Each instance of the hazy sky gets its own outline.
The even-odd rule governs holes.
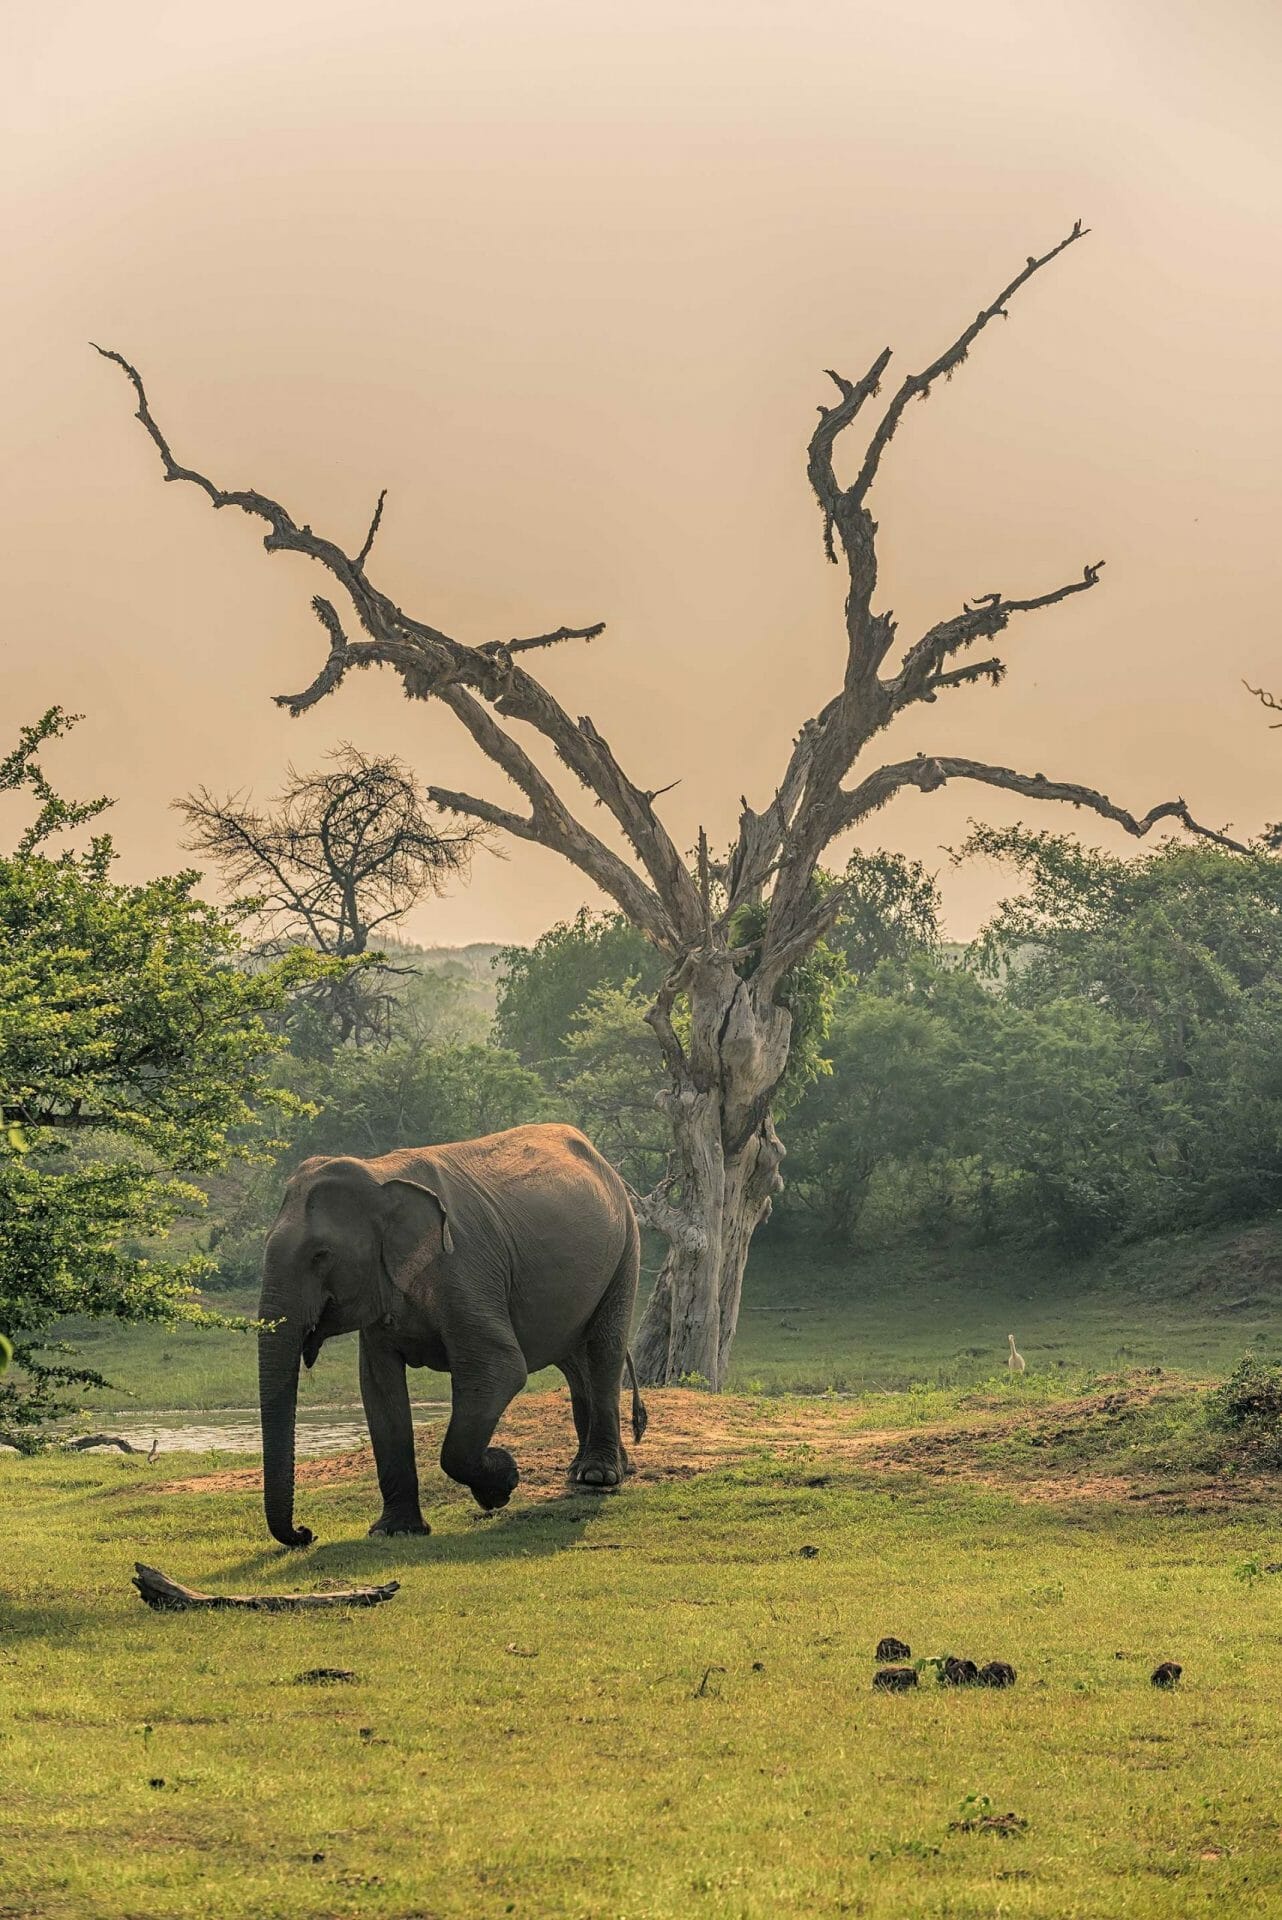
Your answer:
[[[265,556],[254,524],[163,481],[120,376],[88,349],[92,337],[136,360],[177,453],[226,485],[256,485],[354,550],[381,486],[390,494],[372,573],[400,603],[469,642],[605,618],[605,638],[547,659],[548,680],[574,712],[590,712],[641,785],[682,782],[663,804],[680,841],[729,839],[741,791],[766,802],[797,726],[828,696],[839,673],[842,575],[825,564],[802,456],[829,364],[856,376],[889,343],[900,374],[931,358],[1019,267],[1082,217],[1094,232],[1036,280],[951,383],[909,414],[878,481],[883,593],[907,638],[978,591],[1037,592],[1106,557],[1101,587],[1007,634],[1010,679],[917,709],[875,753],[948,750],[1099,785],[1136,810],[1180,792],[1202,818],[1251,831],[1282,814],[1282,747],[1240,681],[1282,682],[1279,630],[1282,271],[1277,90],[1282,23],[1271,0],[971,0],[771,0],[365,0],[67,3],[5,9],[4,318],[5,735],[55,701],[88,717],[50,766],[66,790],[117,793],[112,826],[131,877],[181,862],[172,797],[198,783],[270,793],[288,758],[307,767],[343,738],[402,754],[425,779],[511,798],[445,710],[404,700],[392,676],[360,676],[299,722],[270,702],[311,679],[322,651],[308,596],[326,582],[296,559]],[[552,855],[521,845],[411,923],[421,939],[528,938],[585,898],[585,882]],[[970,816],[1090,828],[1080,815],[959,786],[899,799],[868,834],[938,866]],[[999,884],[982,868],[943,874],[951,930],[971,932]]]

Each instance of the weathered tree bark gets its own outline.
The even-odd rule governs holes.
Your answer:
[[[660,1099],[673,1131],[676,1161],[664,1191],[638,1200],[642,1221],[664,1232],[670,1246],[632,1351],[641,1377],[649,1384],[696,1379],[717,1389],[721,1385],[737,1325],[744,1271],[751,1240],[782,1184],[780,1168],[784,1153],[771,1117],[771,1103],[787,1063],[791,1021],[788,1011],[768,1000],[763,1006],[724,950],[694,956],[684,977],[670,981],[650,1015],[672,1076],[672,1086]],[[671,1007],[679,990],[689,1009],[688,1038],[679,1040],[672,1024]]]
[[[992,640],[1020,616],[1052,607],[1097,586],[1102,562],[1085,565],[1079,578],[1027,598],[986,591],[928,630],[883,671],[898,638],[892,613],[875,609],[877,525],[867,502],[882,461],[911,401],[923,400],[960,366],[981,334],[1037,272],[1084,236],[1080,221],[1058,244],[1026,264],[931,365],[903,380],[871,432],[855,479],[843,486],[833,464],[837,443],[878,390],[891,356],[887,347],[857,382],[830,371],[838,400],[821,409],[807,448],[807,476],[821,512],[825,555],[847,571],[844,671],[830,701],[801,727],[775,792],[760,812],[742,800],[737,840],[724,863],[710,863],[703,834],[694,864],[683,858],[654,805],[664,787],[643,788],[627,776],[591,718],[575,718],[522,663],[536,649],[598,637],[602,624],[468,646],[404,611],[372,583],[367,570],[384,498],[355,558],[256,490],[227,490],[177,462],[152,414],[140,374],[119,353],[105,352],[126,374],[167,479],[194,485],[218,508],[233,506],[266,523],[265,549],[307,555],[326,569],[347,595],[363,637],[350,639],[333,604],[318,596],[312,604],[328,640],[327,658],[309,687],[278,701],[298,716],[335,691],[352,669],[383,664],[398,674],[409,697],[441,701],[524,798],[526,812],[468,793],[428,788],[437,805],[559,852],[608,896],[669,960],[672,974],[649,1017],[663,1048],[671,1083],[663,1101],[674,1133],[669,1179],[638,1204],[641,1217],[668,1237],[669,1250],[640,1332],[636,1355],[643,1377],[654,1383],[698,1375],[715,1387],[723,1380],[736,1325],[747,1249],[780,1184],[782,1153],[770,1109],[787,1063],[791,1020],[779,997],[788,974],[814,949],[842,908],[839,889],[819,896],[813,882],[825,849],[910,785],[927,794],[959,779],[1088,810],[1139,837],[1164,820],[1241,852],[1240,842],[1198,824],[1182,799],[1166,800],[1138,817],[1093,788],[949,755],[887,763],[846,784],[869,743],[909,707],[964,688],[1000,684],[1007,670],[1002,658],[962,659],[978,642]],[[518,739],[511,722],[533,729],[612,822],[622,853],[583,823]],[[763,930],[742,950],[730,946],[736,915],[751,905]]]
[[[143,1600],[155,1610],[209,1610],[246,1609],[264,1611],[289,1611],[377,1605],[392,1598],[399,1589],[399,1582],[393,1581],[381,1585],[314,1593],[275,1595],[210,1595],[189,1588],[171,1579],[158,1570],[136,1562],[133,1583]]]

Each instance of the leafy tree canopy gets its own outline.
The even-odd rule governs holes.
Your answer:
[[[12,1338],[23,1376],[0,1387],[0,1431],[28,1428],[58,1409],[69,1389],[97,1381],[67,1358],[41,1360],[39,1335],[58,1319],[83,1314],[138,1320],[202,1317],[191,1287],[209,1267],[203,1257],[165,1258],[162,1240],[174,1221],[204,1205],[191,1176],[216,1170],[234,1153],[236,1136],[263,1109],[293,1113],[299,1102],[270,1081],[270,1064],[283,1043],[268,1027],[296,986],[313,979],[325,963],[301,951],[270,967],[244,970],[236,919],[197,899],[193,872],[128,886],[112,879],[114,851],[107,836],[95,837],[87,851],[46,851],[51,836],[94,817],[106,803],[63,803],[49,788],[36,758],[40,746],[66,732],[74,720],[53,708],[0,766],[0,790],[29,790],[40,798],[40,814],[0,865],[0,1094],[5,1132],[0,1160],[0,1324]]]
[[[574,1070],[567,1049],[568,1038],[594,993],[602,989],[624,990],[632,982],[640,992],[654,994],[666,973],[666,963],[646,938],[619,913],[595,913],[583,907],[572,921],[556,923],[530,947],[504,947],[498,959],[500,978],[494,1033],[501,1046],[512,1049],[526,1066],[540,1070],[551,1082]]]

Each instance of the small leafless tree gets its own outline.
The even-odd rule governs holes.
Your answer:
[[[446,831],[432,816],[407,768],[393,756],[369,756],[346,744],[330,755],[327,767],[303,774],[290,767],[283,790],[261,809],[244,793],[218,798],[204,788],[176,803],[188,824],[187,848],[212,858],[228,887],[253,897],[262,935],[260,951],[273,956],[301,943],[339,959],[369,954],[371,938],[390,929],[427,894],[439,894],[450,879],[464,875],[485,828],[476,822]],[[393,1000],[385,962],[320,980],[303,997],[319,1011],[337,1043],[387,1040]]]
[[[711,861],[705,835],[687,860],[654,807],[659,793],[629,778],[591,718],[574,718],[527,665],[536,650],[597,637],[600,624],[468,646],[396,605],[366,570],[384,501],[356,555],[293,518],[279,502],[252,490],[229,491],[175,460],[133,365],[109,352],[134,387],[140,420],[159,452],[166,479],[199,487],[217,509],[233,505],[266,524],[265,549],[307,555],[328,571],[350,603],[360,633],[350,638],[330,600],[312,602],[328,641],[325,661],[310,686],[279,701],[299,715],[335,691],[351,670],[378,663],[398,674],[409,697],[441,701],[524,799],[520,810],[468,793],[429,788],[430,797],[455,813],[559,852],[613,900],[668,959],[671,971],[648,1016],[663,1051],[669,1083],[663,1102],[674,1134],[672,1175],[639,1203],[643,1218],[668,1236],[668,1252],[638,1334],[637,1362],[651,1382],[700,1375],[716,1387],[723,1380],[737,1322],[747,1248],[781,1184],[782,1151],[771,1107],[788,1059],[791,1021],[779,993],[791,969],[813,949],[842,907],[840,891],[816,888],[816,870],[824,849],[909,787],[928,793],[960,780],[1091,811],[1142,837],[1163,819],[1201,833],[1182,799],[1164,801],[1138,817],[1090,787],[953,755],[915,755],[850,777],[869,743],[910,707],[982,681],[997,686],[1007,669],[999,656],[969,657],[1015,620],[1095,588],[1100,562],[1067,583],[1027,597],[987,591],[903,647],[892,614],[876,608],[877,551],[870,497],[884,456],[910,405],[951,375],[1028,280],[1084,234],[1079,222],[1059,244],[1028,262],[934,362],[901,382],[867,438],[852,480],[839,479],[834,462],[837,445],[879,390],[891,353],[882,351],[859,380],[830,372],[836,400],[821,409],[807,448],[807,474],[821,513],[824,552],[846,575],[844,666],[833,696],[799,731],[773,794],[759,811],[743,800],[736,843],[725,863]],[[571,808],[519,741],[519,726],[540,737],[617,827],[628,850],[625,858]],[[745,919],[757,928],[748,947],[731,945]]]

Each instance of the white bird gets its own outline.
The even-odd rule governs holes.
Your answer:
[[[1012,1377],[1021,1376],[1026,1372],[1026,1362],[1024,1356],[1016,1349],[1015,1338],[1012,1332],[1008,1337],[1009,1344],[1008,1369]]]

